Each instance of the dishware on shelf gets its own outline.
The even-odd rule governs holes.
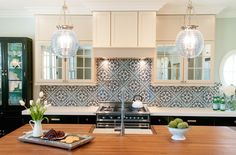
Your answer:
[[[185,140],[186,138],[185,136],[186,132],[190,129],[188,128],[182,129],[176,128],[172,128],[168,127],[169,132],[173,135],[172,136],[171,138],[174,140]]]

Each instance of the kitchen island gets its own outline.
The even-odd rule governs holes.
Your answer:
[[[0,139],[0,154],[3,155],[72,155],[76,154],[83,155],[95,155],[99,154],[106,155],[143,155],[147,154],[154,155],[160,154],[165,155],[169,154],[182,155],[206,155],[204,154],[213,155],[234,155],[236,152],[236,132],[230,128],[226,127],[202,126],[192,126],[187,134],[187,139],[184,141],[175,141],[171,139],[171,136],[166,127],[167,126],[152,126],[154,133],[153,135],[136,135],[128,134],[130,135],[121,136],[114,134],[93,134],[92,131],[95,125],[67,124],[43,124],[43,128],[47,130],[48,129],[53,128],[56,130],[62,130],[68,133],[76,133],[93,135],[95,138],[93,141],[81,147],[75,149],[71,151],[45,146],[20,142],[16,139],[20,136],[25,132],[31,130],[31,128],[28,124],[21,127],[9,134]]]

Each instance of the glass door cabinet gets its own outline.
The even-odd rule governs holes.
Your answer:
[[[33,90],[32,89],[32,40],[28,38],[21,38],[3,37],[5,38],[0,37],[0,69],[1,73],[0,80],[1,80],[0,85],[0,110],[1,116],[0,120],[4,127],[1,125],[1,129],[0,136],[5,134],[18,127],[21,125],[21,112],[24,108],[19,104],[19,100],[24,100],[27,104],[32,97]]]

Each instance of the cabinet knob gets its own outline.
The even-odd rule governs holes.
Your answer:
[[[196,123],[198,121],[196,120],[187,120],[187,122],[192,123]]]
[[[236,125],[236,120],[234,122]]]

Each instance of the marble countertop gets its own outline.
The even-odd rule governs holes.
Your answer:
[[[92,106],[87,107],[79,106],[81,107],[76,107],[68,106],[70,107],[62,106],[50,106],[52,107],[48,107],[47,112],[46,110],[45,115],[96,115],[96,110],[97,112],[98,107]],[[28,115],[30,114],[26,111],[28,110],[23,110],[22,113],[22,115]]]
[[[215,111],[210,108],[178,108],[158,107],[148,107],[148,108],[150,112],[151,116],[196,116],[219,117],[236,117],[236,111]],[[68,106],[70,107],[62,106],[50,106],[45,113],[45,115],[96,115],[96,112],[98,108],[97,106],[91,106],[87,107],[79,106],[81,107],[76,107]],[[22,115],[29,115],[26,110],[22,110]]]
[[[215,111],[211,109],[213,108],[177,108],[159,107],[148,107],[149,110],[151,114],[151,116],[196,116],[219,117],[236,117],[236,111]]]

